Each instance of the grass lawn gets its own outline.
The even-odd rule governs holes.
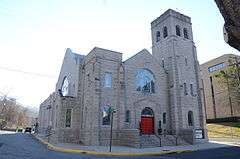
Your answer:
[[[233,138],[231,137],[236,138],[240,138],[240,122],[227,122],[225,123],[219,123],[207,124],[208,132],[209,139],[210,138]]]

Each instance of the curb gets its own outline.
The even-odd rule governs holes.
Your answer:
[[[240,147],[240,144],[231,142],[221,141],[215,141],[213,140],[211,141],[212,143],[223,144],[231,146]]]
[[[188,152],[193,152],[193,150],[173,150],[158,152],[154,152],[136,153],[120,153],[102,152],[90,151],[86,150],[74,149],[67,149],[55,146],[34,135],[33,135],[37,140],[48,147],[49,149],[60,152],[75,153],[79,153],[92,155],[96,155],[113,156],[155,156],[167,154],[181,153]]]

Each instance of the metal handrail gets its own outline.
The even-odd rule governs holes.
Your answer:
[[[156,134],[155,135],[159,140],[159,144],[161,145],[159,145],[161,148],[162,144],[162,140],[160,136]]]

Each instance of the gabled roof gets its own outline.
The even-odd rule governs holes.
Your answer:
[[[143,49],[131,57],[124,61],[124,63],[130,61],[136,57],[142,54],[146,54],[146,56],[151,56],[152,58],[152,54],[146,49]]]
[[[82,55],[77,53],[71,52],[73,51],[69,48],[66,49],[66,55],[68,53],[69,54],[74,58],[77,60],[78,59],[82,60],[85,56],[86,55]]]
[[[163,68],[163,67],[160,63],[160,61],[159,61],[154,57],[153,56],[147,49],[142,49],[142,50],[131,57],[123,62],[123,63],[128,64],[126,63],[131,63],[132,60],[134,60],[140,56],[144,55],[146,58],[150,58],[151,59],[159,65],[159,69],[160,68],[164,69],[166,72],[165,68]],[[147,60],[145,59],[140,59],[143,60]]]

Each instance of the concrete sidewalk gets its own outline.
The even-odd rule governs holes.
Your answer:
[[[209,139],[212,141],[210,142],[216,143],[220,143],[229,145],[240,146],[240,138],[222,138],[216,137],[218,138],[213,138]]]
[[[36,136],[39,140],[45,144],[47,144],[49,148],[57,151],[68,152],[75,152],[91,154],[102,155],[115,155],[122,156],[122,155],[127,156],[131,156],[152,155],[157,155],[173,153],[189,152],[194,151],[208,149],[220,148],[224,147],[237,146],[237,145],[230,144],[221,142],[213,141],[208,142],[195,145],[177,146],[165,146],[161,147],[145,148],[136,148],[124,146],[112,146],[112,151],[113,152],[109,153],[109,146],[85,146],[77,144],[65,143],[51,144],[47,143],[47,142],[46,138],[40,135],[36,135]]]

